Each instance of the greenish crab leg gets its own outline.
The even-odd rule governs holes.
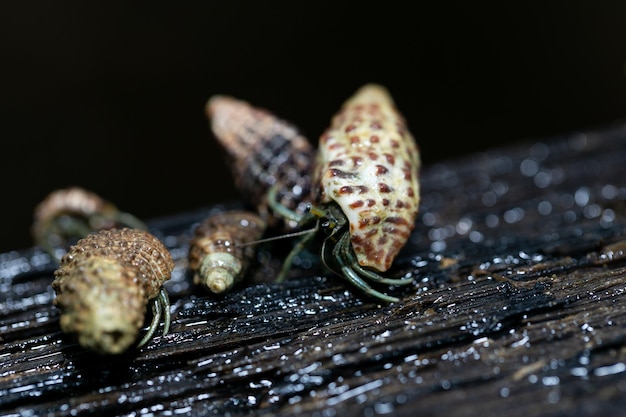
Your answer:
[[[283,205],[278,202],[277,197],[277,184],[273,184],[269,189],[267,195],[267,200],[268,206],[272,208],[272,210],[285,219],[299,223],[305,218],[294,211],[289,209]]]
[[[123,227],[129,227],[135,229],[144,230],[148,230],[148,229],[145,223],[136,217],[129,213],[123,212],[118,212],[115,217],[115,221]]]
[[[342,265],[341,269],[347,279],[354,285],[362,290],[366,293],[375,297],[383,300],[387,302],[399,302],[400,300],[396,297],[390,296],[386,294],[380,292],[374,289],[364,281],[355,273],[353,269],[346,265]]]
[[[378,291],[373,288],[368,284],[352,269],[351,265],[356,264],[356,260],[351,250],[350,242],[347,238],[348,234],[344,234],[333,249],[333,257],[338,260],[341,270],[346,278],[356,286],[368,294],[388,302],[399,302],[399,299],[388,295]]]
[[[62,247],[67,246],[69,241],[72,237],[79,238],[84,237],[92,231],[90,227],[83,221],[72,217],[73,218],[53,219],[45,229],[46,231],[42,240],[35,243],[46,251],[53,259],[59,262],[61,258],[57,253],[59,246],[53,243],[54,238],[62,239]]]
[[[342,249],[339,255],[340,256],[351,264],[353,269],[360,275],[368,278],[375,282],[393,285],[407,285],[413,283],[413,278],[386,278],[372,271],[362,267],[355,258],[348,238],[348,234],[344,234],[340,239],[338,245]]]
[[[167,291],[163,288],[161,288],[158,295],[160,304],[162,305],[164,313],[164,324],[163,335],[165,335],[169,332],[171,320],[170,304],[169,297]]]
[[[331,224],[328,228],[332,231],[323,241],[321,249],[321,260],[328,269],[334,270],[327,260],[327,256],[331,255],[347,279],[367,293],[388,302],[399,302],[398,298],[389,296],[374,289],[362,279],[369,279],[375,282],[392,285],[407,285],[413,283],[413,278],[386,278],[361,266],[354,255],[348,233],[343,229],[346,221],[342,213],[338,213],[334,207],[311,207],[307,214],[301,216],[277,202],[277,186],[272,186],[268,191],[268,205],[278,214],[286,219],[295,221],[302,225],[309,223],[312,219],[317,218],[317,223],[312,232],[305,235],[296,243],[285,259],[275,281],[280,282],[284,281],[296,255],[306,247],[320,227],[320,219],[325,216]]]
[[[113,215],[109,214],[94,214],[90,216],[63,216],[51,220],[45,230],[44,237],[35,243],[46,251],[54,259],[59,263],[61,258],[57,255],[57,251],[60,247],[52,242],[55,238],[60,239],[64,242],[61,247],[67,246],[71,238],[80,239],[101,228],[99,225],[112,221],[120,225],[118,227],[129,227],[134,229],[147,230],[147,226],[140,220],[131,214],[123,212],[118,212]]]
[[[315,232],[318,228],[317,224],[315,228],[311,232],[306,234],[302,236],[294,246],[285,259],[278,274],[276,278],[276,282],[283,282],[286,277],[286,275],[290,269],[294,259],[296,255],[305,249],[308,244],[315,236]]]
[[[161,288],[157,297],[154,298],[150,301],[152,305],[153,317],[150,325],[146,333],[137,346],[139,348],[145,345],[150,340],[151,340],[161,320],[162,314],[164,317],[164,326],[163,335],[167,334],[169,330],[171,318],[169,298],[166,291],[162,288]]]

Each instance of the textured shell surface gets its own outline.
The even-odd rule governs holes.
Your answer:
[[[35,219],[45,220],[56,216],[62,213],[74,213],[87,216],[95,213],[111,211],[117,210],[113,204],[103,199],[98,195],[79,187],[70,187],[62,189],[56,190],[47,195],[35,208]]]
[[[62,189],[56,190],[47,195],[35,208],[34,213],[34,220],[32,232],[36,240],[41,240],[47,231],[50,222],[54,219],[65,214],[87,217],[96,214],[111,215],[118,211],[117,207],[110,202],[105,200],[95,193],[86,190],[80,187],[75,186]]]
[[[311,198],[312,175],[315,162],[315,150],[306,137],[293,125],[264,109],[255,107],[245,101],[228,96],[217,95],[211,97],[206,104],[206,112],[214,135],[226,151],[230,159],[235,183],[246,202],[254,207],[268,222],[268,226],[273,227],[282,223],[289,229],[296,228],[297,222],[287,221],[268,204],[268,190],[275,185],[277,203],[299,215],[304,213]]]
[[[264,233],[266,225],[262,218],[253,212],[241,210],[231,210],[210,215],[199,224],[190,243],[189,258],[189,266],[194,272],[194,283],[203,284],[213,292],[218,294],[228,291],[232,286],[243,278],[256,252],[254,246],[242,246],[248,243],[258,240]]]
[[[137,273],[137,285],[143,289],[148,299],[156,297],[164,282],[168,280],[174,267],[174,262],[167,248],[154,236],[148,232],[129,228],[102,230],[88,235],[77,242],[62,259],[59,267],[55,273],[57,278],[67,275],[78,269],[80,264],[83,260],[95,257],[100,258],[112,259],[126,268],[134,269]]]
[[[397,254],[406,242],[414,227],[419,205],[419,187],[418,178],[420,163],[418,148],[394,102],[385,87],[374,84],[366,84],[345,102],[339,112],[332,118],[331,125],[320,137],[315,180],[317,187],[316,203],[338,203],[349,222],[351,243],[360,265],[383,271],[388,270]]]
[[[55,304],[61,311],[60,325],[63,331],[77,335],[80,345],[100,353],[113,354],[122,352],[134,342],[144,321],[148,301],[156,297],[159,293],[164,282],[168,280],[174,267],[174,262],[168,250],[156,237],[145,231],[125,228],[104,230],[88,235],[77,242],[63,257],[57,270],[52,286],[56,293]]]

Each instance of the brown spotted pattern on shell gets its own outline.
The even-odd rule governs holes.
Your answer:
[[[76,186],[72,186],[54,191],[47,195],[36,207],[34,211],[34,221],[31,229],[35,243],[45,249],[54,256],[55,250],[69,246],[70,239],[83,237],[94,231],[119,227],[129,227],[141,229],[146,229],[145,224],[130,214],[122,212],[112,203],[104,199],[95,193]]]
[[[254,107],[247,102],[227,96],[216,95],[210,98],[206,105],[206,111],[213,133],[232,161],[231,166],[234,176],[235,183],[247,203],[253,206],[268,223],[269,227],[281,227],[285,225],[288,230],[296,227],[297,220],[286,221],[284,216],[268,200],[268,193],[271,187],[275,185],[276,195],[275,202],[300,217],[305,213],[310,197],[312,181],[311,177],[315,160],[313,147],[294,125],[280,119],[264,109]]]
[[[418,172],[420,167],[418,148],[403,119],[386,89],[380,85],[368,84],[359,89],[352,97],[345,102],[341,109],[333,118],[330,128],[320,137],[315,184],[319,186],[316,197],[316,203],[338,203],[349,222],[350,239],[359,264],[380,271],[388,270],[397,254],[406,242],[414,226],[419,204]]]
[[[244,277],[249,265],[254,258],[255,252],[254,246],[241,246],[260,239],[265,230],[266,225],[262,218],[256,214],[248,211],[238,210],[232,210],[211,215],[202,221],[195,230],[194,236],[191,242],[188,258],[189,266],[194,273],[194,282],[205,286],[214,293],[219,294],[229,290]]]
[[[63,257],[57,270],[52,286],[56,293],[54,304],[61,310],[60,325],[64,332],[75,335],[82,346],[102,354],[117,354],[123,352],[134,343],[144,322],[147,305],[155,301],[163,290],[162,285],[170,278],[174,263],[169,251],[156,237],[146,231],[126,228],[99,231],[80,239]]]

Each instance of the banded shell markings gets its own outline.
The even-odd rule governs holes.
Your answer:
[[[255,247],[244,245],[260,239],[266,228],[265,222],[256,214],[248,211],[238,210],[231,210],[210,215],[197,226],[190,244],[190,248],[188,256],[189,266],[194,273],[194,283],[203,285],[214,293],[219,294],[229,291],[236,283],[242,280],[249,266],[255,255]]]
[[[349,223],[350,240],[359,264],[381,272],[387,271],[400,250],[406,243],[414,227],[419,205],[419,188],[418,177],[420,162],[417,145],[387,90],[380,85],[369,84],[362,87],[347,101],[333,118],[329,129],[320,137],[315,184],[319,186],[315,202],[326,204],[334,202],[340,206]]]
[[[97,194],[80,187],[73,186],[53,191],[47,195],[36,207],[34,211],[34,220],[31,230],[36,245],[41,247],[58,261],[73,239],[76,240],[98,230],[125,227],[147,230],[144,223],[132,215],[121,211],[112,203],[104,199]]]
[[[145,320],[147,305],[152,304],[153,318],[147,332],[138,345],[140,347],[151,339],[163,316],[164,320],[164,334],[168,333],[170,321],[169,299],[162,285],[170,278],[174,265],[170,252],[157,238],[148,232],[136,229],[124,228],[97,231],[79,240],[62,258],[52,285],[56,295],[54,303],[61,311],[60,326],[63,331],[76,337],[80,345],[101,354],[118,354],[124,352],[134,343]]]
[[[209,99],[205,108],[213,134],[226,152],[230,160],[235,183],[247,204],[252,205],[268,224],[268,227],[290,230],[296,229],[298,222],[305,213],[311,198],[312,174],[315,161],[315,151],[310,143],[295,126],[264,109],[254,107],[249,103],[229,96],[217,95]]]

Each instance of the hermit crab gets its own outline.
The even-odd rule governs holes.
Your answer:
[[[302,135],[297,127],[264,109],[256,107],[245,101],[222,95],[215,95],[208,100],[205,109],[213,134],[226,151],[236,184],[247,204],[254,207],[270,228],[289,231],[298,227],[297,222],[305,213],[311,197],[312,176],[315,158],[314,149],[306,137]]]
[[[264,110],[256,109],[247,103],[225,96],[214,96],[208,102],[206,108],[214,134],[232,158],[236,184],[251,200],[261,214],[284,220],[292,230],[299,230],[303,236],[286,258],[276,280],[283,281],[295,257],[315,236],[314,231],[322,229],[326,234],[321,247],[321,260],[329,269],[342,276],[367,293],[390,303],[399,299],[375,290],[367,281],[393,285],[408,285],[413,278],[385,278],[379,274],[387,271],[413,231],[419,204],[419,187],[418,178],[420,163],[418,148],[392,98],[384,87],[376,84],[366,84],[355,93],[332,119],[331,125],[320,138],[316,158],[310,144],[293,127]],[[304,228],[312,224],[316,225],[307,233]]]
[[[386,278],[378,274],[389,269],[400,250],[406,243],[414,227],[419,205],[419,190],[418,175],[420,164],[418,148],[404,121],[387,90],[380,85],[369,84],[362,87],[349,99],[345,102],[339,112],[332,118],[331,125],[320,137],[314,180],[314,204],[299,223],[301,227],[314,221],[327,234],[321,247],[321,259],[327,267],[342,276],[367,293],[385,301],[393,302],[399,299],[373,289],[366,281],[395,285],[404,285],[412,283],[412,278]],[[305,235],[287,258],[283,266],[282,276],[290,265],[293,257],[311,239],[312,235]]]
[[[72,186],[54,191],[47,195],[36,207],[34,211],[34,220],[32,228],[32,233],[35,243],[44,249],[54,258],[59,260],[61,255],[72,242],[94,231],[116,227],[127,227],[147,230],[145,224],[131,214],[120,211],[115,205],[92,192],[76,186]]]
[[[260,216],[252,212],[243,210],[230,210],[209,215],[196,228],[191,242],[188,256],[189,266],[194,273],[194,283],[203,285],[215,294],[225,293],[243,278],[255,254],[254,246],[246,244],[259,240],[265,231],[266,223]]]
[[[147,231],[125,228],[97,231],[79,240],[62,258],[52,285],[56,295],[54,303],[61,311],[60,324],[62,330],[77,337],[81,346],[101,354],[118,354],[124,352],[134,343],[145,320],[147,305],[151,303],[153,315],[152,321],[145,335],[138,344],[139,348],[151,339],[160,322],[164,317],[164,334],[168,333],[170,321],[169,300],[162,284],[170,278],[174,265],[170,252],[158,239]]]

